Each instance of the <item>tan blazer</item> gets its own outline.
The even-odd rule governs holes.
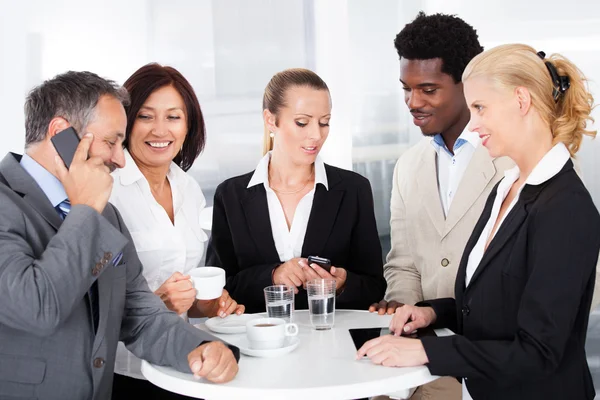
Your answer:
[[[514,166],[514,162],[506,157],[492,159],[483,145],[477,147],[460,183],[446,218],[444,217],[438,185],[437,170],[437,155],[430,138],[425,138],[401,156],[395,167],[391,203],[391,249],[384,267],[384,275],[388,284],[385,298],[408,304],[413,304],[421,300],[447,297],[453,297],[456,274],[464,248],[483,209],[489,194],[494,186],[504,175],[504,171]]]

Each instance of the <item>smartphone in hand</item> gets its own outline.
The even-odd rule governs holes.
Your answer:
[[[80,141],[79,137],[73,126],[59,132],[51,138],[51,140],[56,150],[61,158],[68,169],[72,161],[76,150],[78,146]]]
[[[309,256],[307,259],[309,265],[313,264],[313,263],[318,265],[322,268],[326,270],[328,272],[330,272],[331,268],[331,262],[329,259],[321,257],[315,256]]]

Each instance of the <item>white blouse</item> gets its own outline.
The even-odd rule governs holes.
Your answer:
[[[507,209],[499,223],[497,229],[490,238],[491,232],[498,218],[499,212],[503,202],[510,191],[514,183],[518,180],[520,173],[518,166],[506,171],[504,179],[499,184],[489,219],[482,232],[476,244],[469,255],[466,271],[465,284],[468,286],[483,257],[486,243],[493,238],[500,228],[502,224],[515,205],[519,198],[525,184],[532,185],[539,185],[547,181],[559,173],[570,158],[570,153],[562,142],[557,144],[547,153],[543,157],[534,168],[526,180],[524,185],[519,188],[517,194]],[[463,379],[463,400],[472,400],[467,388]]]
[[[269,183],[268,170],[271,154],[269,151],[260,161],[247,187],[249,188],[262,183],[266,189],[268,207],[273,237],[278,254],[281,262],[285,262],[293,258],[300,257],[313,202],[316,185],[321,183],[328,191],[328,184],[325,167],[323,162],[318,155],[314,163],[315,175],[315,184],[312,190],[305,195],[300,201],[296,208],[290,230],[288,227],[282,206],[275,192],[271,189]]]
[[[143,274],[151,290],[155,291],[176,271],[184,274],[199,266],[203,258],[207,236],[200,224],[200,215],[206,204],[204,196],[197,182],[174,163],[170,166],[167,177],[170,184],[173,198],[174,220],[173,224],[164,208],[157,202],[151,192],[148,182],[135,163],[128,151],[125,151],[126,166],[122,169],[118,169],[113,172],[114,183],[110,201],[119,211],[132,236],[138,255],[143,266]],[[114,372],[143,380],[140,360],[127,350],[122,342],[119,342]],[[181,317],[188,318],[184,313]]]

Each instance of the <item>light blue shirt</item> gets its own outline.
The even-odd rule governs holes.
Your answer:
[[[441,134],[435,135],[431,141],[431,143],[437,154],[438,187],[444,215],[448,216],[451,205],[463,176],[480,141],[478,133],[474,132],[469,132],[466,128],[457,139],[454,145],[453,152],[448,149]]]
[[[53,175],[32,158],[26,154],[24,154],[21,159],[20,164],[36,182],[50,201],[53,207],[56,207],[68,197],[61,182]]]

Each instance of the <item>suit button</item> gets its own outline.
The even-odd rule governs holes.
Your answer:
[[[447,258],[443,258],[441,261],[441,266],[443,267],[447,267],[450,263],[450,262]]]
[[[94,367],[96,368],[100,368],[104,366],[105,362],[106,361],[102,358],[95,358],[93,362]]]
[[[464,306],[462,309],[462,313],[464,316],[468,316],[470,312],[470,308],[468,306]]]
[[[97,277],[98,276],[100,271],[99,270],[99,269],[95,267],[91,270],[93,271],[91,272],[94,277]]]
[[[106,252],[104,255],[103,261],[107,261],[106,262],[111,260],[113,255],[112,254],[111,252]]]

